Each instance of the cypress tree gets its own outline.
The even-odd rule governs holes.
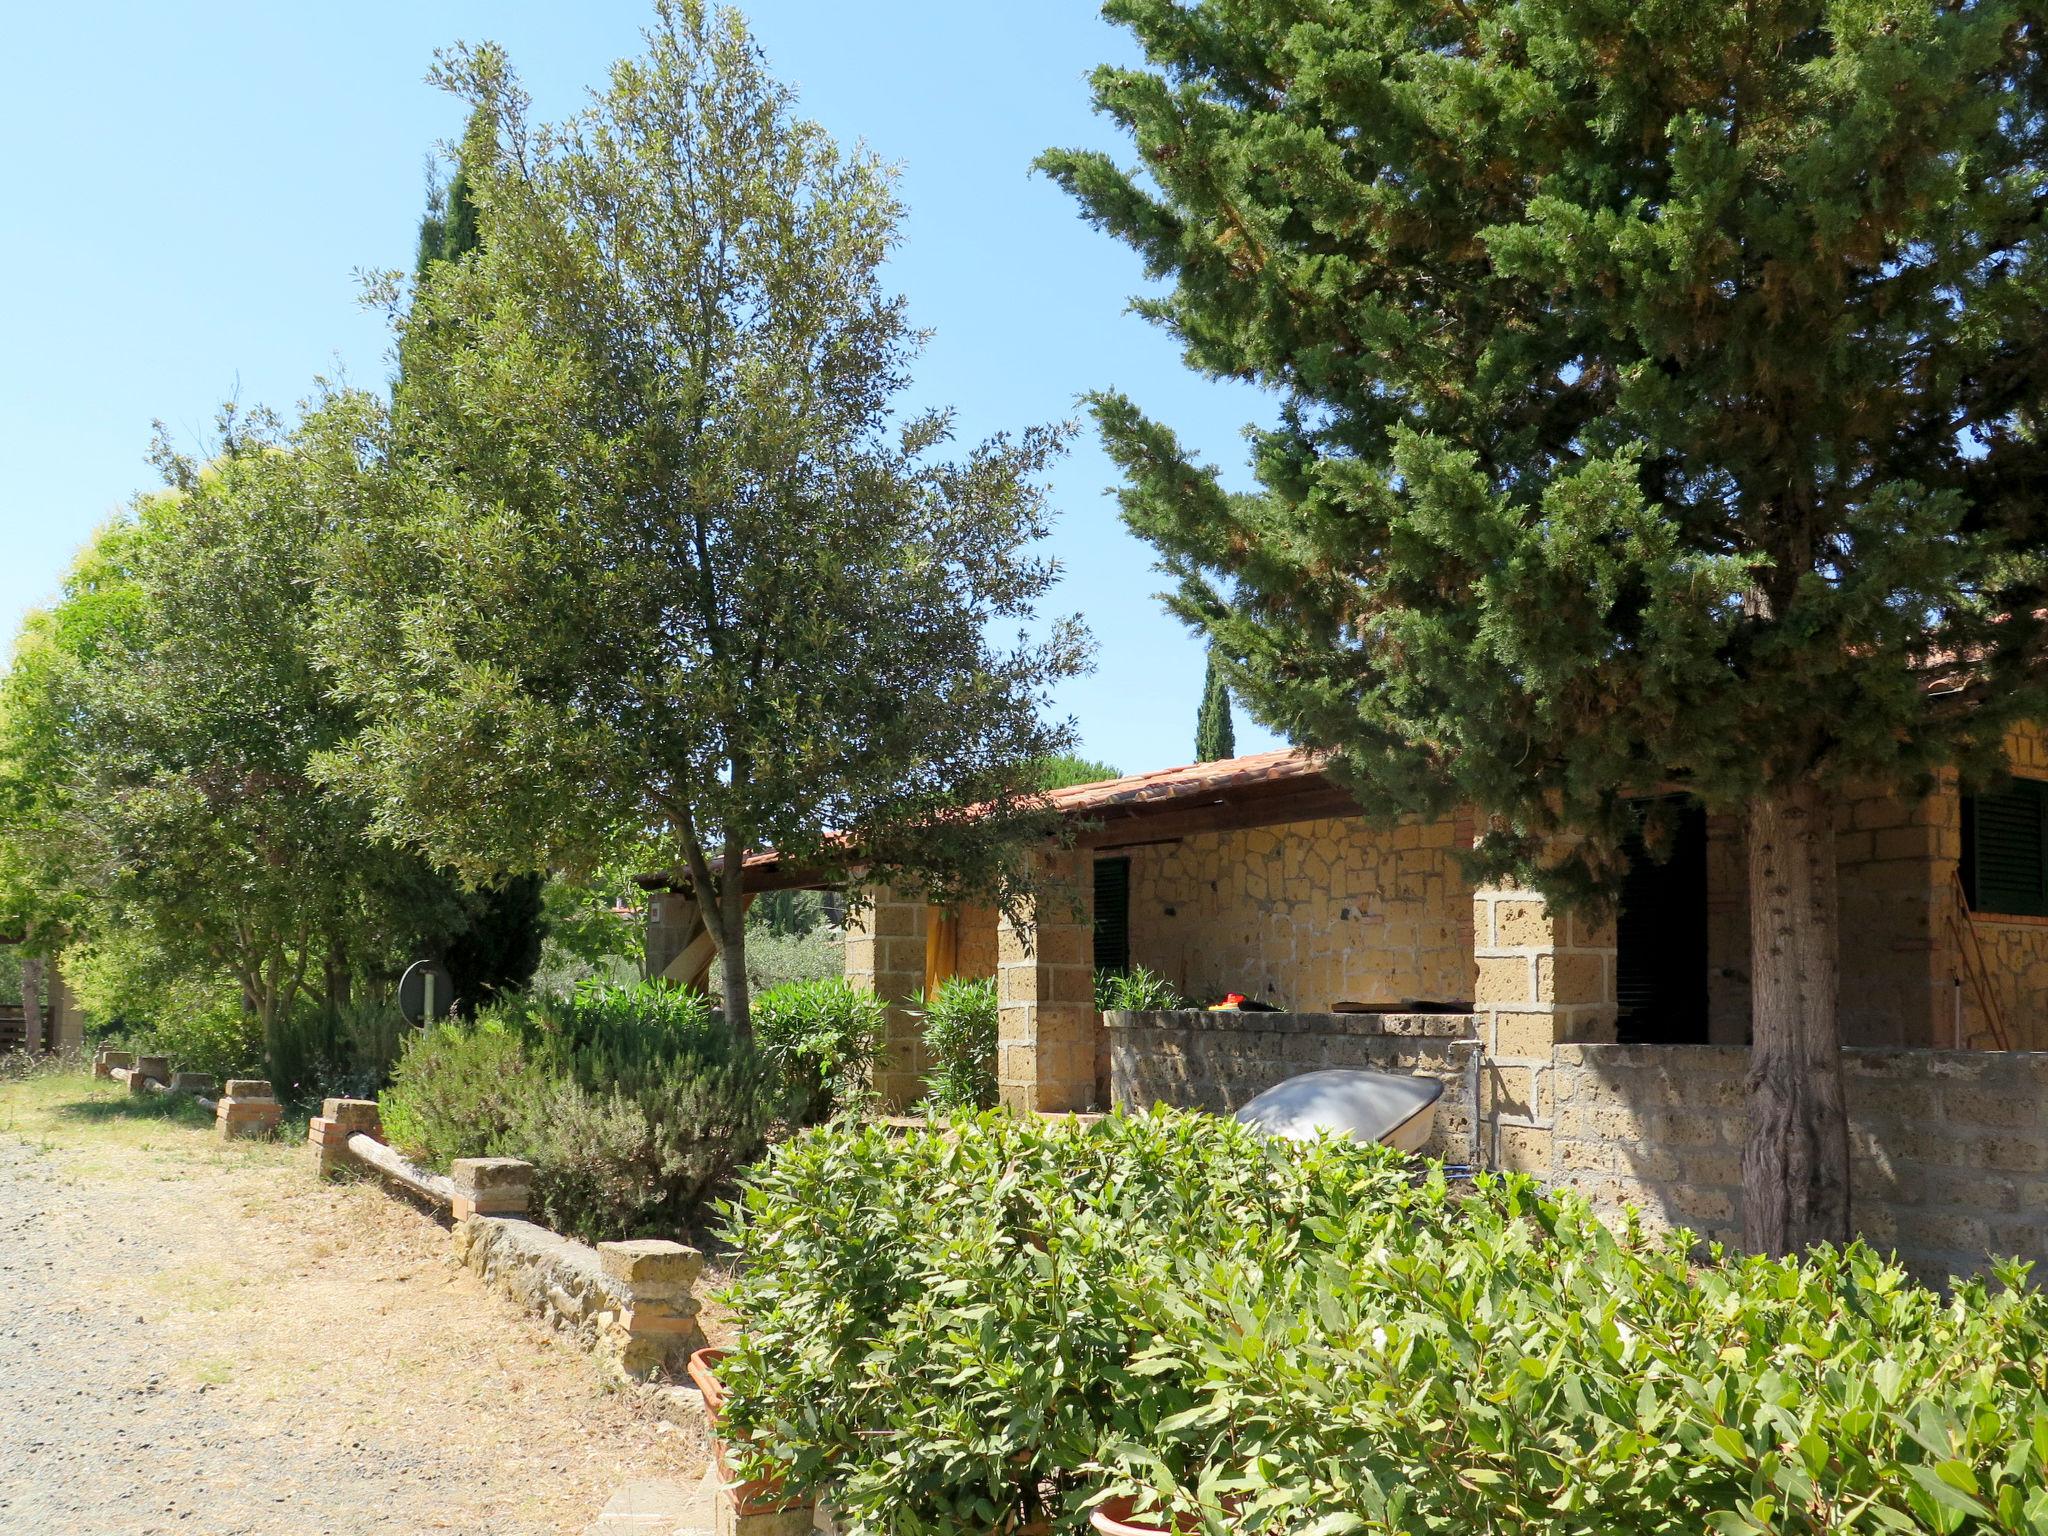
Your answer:
[[[1198,711],[1195,742],[1195,761],[1202,762],[1226,759],[1235,755],[1234,726],[1229,691],[1211,648],[1208,658],[1202,699]]]
[[[1095,72],[1095,102],[1135,139],[1142,172],[1094,152],[1050,152],[1040,163],[1171,286],[1139,307],[1178,336],[1197,370],[1267,385],[1282,401],[1278,424],[1253,437],[1257,493],[1233,496],[1127,397],[1096,400],[1131,525],[1165,552],[1180,614],[1227,647],[1242,695],[1293,738],[1329,746],[1368,810],[1475,807],[1487,817],[1474,872],[1530,880],[1565,904],[1613,891],[1646,796],[1675,784],[1746,829],[1753,1008],[1744,1223],[1750,1246],[1775,1253],[1849,1233],[1846,1134],[1837,1019],[1836,809],[1847,785],[1915,794],[1952,766],[1968,780],[1998,772],[2005,727],[2042,709],[2044,213],[2041,19],[2020,0],[1754,2],[1441,0],[1110,0],[1147,62]]]

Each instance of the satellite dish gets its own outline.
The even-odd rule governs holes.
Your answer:
[[[436,960],[427,959],[414,962],[402,975],[398,989],[398,1006],[407,1023],[416,1024],[448,1016],[454,1001],[453,980],[445,966]]]
[[[1444,1084],[1434,1079],[1365,1070],[1322,1070],[1289,1078],[1254,1097],[1237,1112],[1236,1119],[1271,1136],[1308,1141],[1320,1134],[1335,1133],[1360,1141],[1379,1141],[1402,1151],[1417,1152],[1427,1143]]]

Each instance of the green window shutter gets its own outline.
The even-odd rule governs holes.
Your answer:
[[[1097,971],[1127,972],[1130,965],[1129,921],[1129,882],[1130,862],[1128,858],[1097,859],[1093,865],[1094,901],[1094,927],[1093,960]]]
[[[2021,779],[2000,793],[1966,797],[1966,887],[1974,911],[2016,915],[2048,915],[2048,783]]]

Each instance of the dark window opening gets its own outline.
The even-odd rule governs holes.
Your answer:
[[[1617,1035],[1624,1043],[1691,1044],[1708,1042],[1708,927],[1706,817],[1697,804],[1680,808],[1668,858],[1653,860],[1638,835],[1627,849],[1631,864],[1621,892],[1617,925]]]
[[[1962,796],[1962,882],[1972,911],[2009,915],[2048,916],[2048,783],[2018,779],[2000,793]]]
[[[1130,966],[1129,918],[1129,858],[1096,859],[1093,867],[1094,905],[1093,962],[1097,971],[1125,972]]]

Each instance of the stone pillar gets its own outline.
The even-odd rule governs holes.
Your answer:
[[[76,998],[65,983],[60,967],[53,963],[48,972],[49,1006],[49,1031],[52,1048],[58,1050],[74,1050],[82,1047],[84,1038],[84,1017],[78,1006]]]
[[[273,1135],[281,1121],[282,1111],[267,1080],[230,1079],[216,1106],[216,1132],[221,1140]]]
[[[455,1159],[450,1170],[453,1193],[451,1215],[457,1223],[474,1216],[525,1218],[528,1212],[533,1171],[532,1165],[520,1159],[500,1158]]]
[[[881,997],[887,1006],[884,1042],[875,1070],[874,1088],[885,1110],[901,1112],[923,1097],[926,1065],[920,1022],[906,1004],[924,986],[927,909],[923,902],[881,886],[868,891],[869,903],[847,922],[844,951],[844,973],[848,981]]]
[[[1612,917],[1552,913],[1541,895],[1527,890],[1482,889],[1474,894],[1475,1006],[1484,1056],[1478,1085],[1479,1157],[1483,1165],[1550,1175],[1552,1147],[1552,1051],[1557,1044],[1613,1041],[1616,1015],[1616,933]]]
[[[350,1135],[361,1133],[381,1140],[381,1119],[376,1101],[335,1098],[329,1098],[323,1101],[322,1114],[309,1122],[308,1135],[309,1148],[316,1176],[327,1177],[351,1166],[347,1144]]]
[[[1092,889],[1088,879],[1089,857],[1085,852],[1064,851],[1039,857],[1040,888],[1018,921],[1001,918],[998,934],[998,1086],[1002,1105],[1018,1113],[1083,1111],[1102,1106],[1107,1092],[1098,1086],[1098,1046],[1105,1030],[1094,1007]]]
[[[642,1381],[663,1373],[681,1377],[689,1355],[706,1344],[698,1319],[701,1306],[692,1289],[704,1266],[701,1251],[667,1240],[631,1240],[597,1244],[602,1272],[620,1300],[614,1342],[619,1366],[627,1376]]]

